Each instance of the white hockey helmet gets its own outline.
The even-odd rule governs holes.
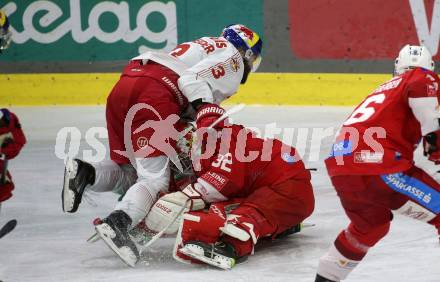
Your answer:
[[[395,61],[394,75],[400,75],[407,71],[416,67],[421,67],[433,71],[435,66],[430,51],[424,46],[411,45],[407,44],[400,51],[398,56]]]

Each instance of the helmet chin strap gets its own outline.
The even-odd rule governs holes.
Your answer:
[[[249,67],[249,63],[245,60],[243,60],[244,64],[244,69],[243,76],[240,83],[243,84],[245,84],[250,73],[252,69],[250,65]]]

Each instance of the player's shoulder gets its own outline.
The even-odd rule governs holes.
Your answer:
[[[408,97],[412,97],[415,98],[420,97],[424,97],[439,96],[439,86],[440,80],[437,74],[433,71],[422,68],[416,68],[407,72],[402,76],[405,80]]]
[[[216,51],[213,53],[216,53],[228,51],[236,51],[236,50],[233,44],[223,37],[202,37],[193,41],[192,42],[201,46],[205,48],[206,49],[209,45],[211,49],[212,47],[212,51]]]
[[[419,67],[416,68],[406,72],[407,73],[403,74],[403,78],[407,80],[408,83],[428,83],[437,82],[440,80],[437,74],[433,71]]]

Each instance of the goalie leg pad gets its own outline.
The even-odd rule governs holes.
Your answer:
[[[183,225],[182,234],[181,234],[183,243],[191,241],[200,241],[206,243],[215,243],[219,238],[221,234],[220,229],[222,227],[225,225],[226,219],[224,215],[220,215],[209,211],[208,213],[202,212],[191,212],[183,214]]]
[[[174,248],[173,256],[177,261],[185,263],[199,263],[202,261],[197,259],[193,260],[179,250],[184,247],[187,242],[195,241],[209,244],[217,242],[221,236],[220,227],[224,227],[226,220],[226,215],[222,206],[216,206],[216,204],[212,204],[208,212],[201,212],[197,211],[184,213],[180,225]]]
[[[158,232],[164,229],[177,215],[182,210],[182,206],[174,203],[165,201],[160,198],[154,205],[148,214],[145,220],[145,224],[148,229]],[[178,230],[182,215],[178,217],[174,222],[166,231],[164,234],[175,234]]]

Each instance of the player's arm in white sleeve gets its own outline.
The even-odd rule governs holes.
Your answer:
[[[440,116],[438,108],[439,106],[439,79],[437,75],[433,73],[433,75],[427,75],[427,79],[425,81],[418,83],[409,86],[410,90],[409,89],[408,103],[415,117],[419,121],[423,138],[423,151],[425,156],[428,156],[428,159],[436,163],[440,163]]]
[[[429,78],[424,78],[426,79],[416,81],[409,85],[408,96],[408,103],[414,115],[419,122],[420,123],[422,136],[425,136],[429,133],[436,131],[440,128],[439,118],[440,118],[438,107],[439,105],[438,101],[439,89],[438,91],[439,83],[438,76],[434,74],[434,76],[429,75]]]
[[[439,112],[437,108],[439,106],[438,102],[437,97],[421,97],[419,98],[409,98],[409,105],[414,115],[419,122],[421,126],[422,135],[424,136],[431,132],[435,131],[440,129],[439,118]]]
[[[237,90],[243,77],[244,67],[243,60],[237,49],[225,39],[219,38],[215,41],[211,38],[201,38],[213,48],[213,51],[209,51],[203,50],[207,53],[205,57],[182,73],[178,81],[179,88],[191,103],[198,100],[204,103],[211,103],[218,104],[233,95]]]

